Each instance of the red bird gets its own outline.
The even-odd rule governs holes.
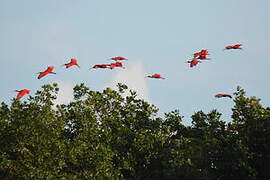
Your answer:
[[[95,68],[100,68],[104,69],[109,67],[111,65],[109,64],[98,64],[100,65],[95,65],[91,68],[97,69]]]
[[[121,56],[116,56],[118,57],[109,58],[112,60],[119,61],[124,60],[128,60],[128,59]]]
[[[114,62],[116,63],[111,63],[109,68],[112,69],[116,67],[119,67],[126,68],[122,66],[124,65],[120,62]]]
[[[232,96],[228,94],[216,94],[215,96],[216,98],[227,97],[232,98]]]
[[[210,58],[207,58],[206,55],[201,55],[195,59],[204,60],[210,60]]]
[[[193,54],[194,59],[195,58],[201,56],[205,56],[209,55],[209,54],[208,50],[201,50],[201,51]]]
[[[200,53],[200,55],[206,55],[204,56],[208,55],[209,55],[209,54],[208,50],[201,50]]]
[[[67,66],[65,67],[68,68],[75,65],[80,68],[79,64],[78,63],[77,59],[73,58],[72,58],[69,63],[63,65]]]
[[[242,44],[237,44],[235,45],[226,46],[224,50],[235,49],[243,49],[241,48]]]
[[[159,74],[152,74],[154,75],[149,75],[145,77],[151,78],[162,79],[166,79]]]
[[[116,67],[116,64],[112,63],[113,64],[110,64],[108,68],[113,69]]]
[[[195,58],[199,56],[200,56],[200,52],[196,53],[194,53],[193,56]]]
[[[190,63],[190,67],[194,67],[195,66],[199,63],[200,63],[202,62],[196,59],[192,59],[191,61],[187,61],[187,63]]]
[[[39,79],[47,75],[48,74],[57,74],[54,72],[52,72],[54,68],[54,66],[50,66],[43,72],[39,72],[39,74],[38,79]]]
[[[21,99],[23,96],[30,93],[30,90],[24,89],[22,90],[15,90],[15,92],[19,92],[18,93],[16,97],[17,100]]]

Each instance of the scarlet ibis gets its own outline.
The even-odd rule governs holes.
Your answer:
[[[205,56],[209,55],[209,54],[208,50],[204,49],[199,52],[193,54],[194,59],[195,58],[201,56]]]
[[[195,58],[199,56],[200,56],[200,52],[196,53],[194,53],[193,56]]]
[[[117,64],[113,63],[111,64],[110,64],[108,68],[113,69],[117,66],[115,65]]]
[[[242,44],[237,44],[235,45],[226,46],[224,50],[235,49],[243,49],[241,48]]]
[[[124,68],[122,63],[120,62],[114,62],[116,63],[111,63],[109,68],[112,69],[116,67],[120,67]]]
[[[116,56],[118,57],[109,58],[112,60],[118,61],[125,60],[129,60],[127,58],[120,56]]]
[[[191,61],[187,61],[187,63],[190,63],[190,67],[194,67],[195,66],[199,63],[200,63],[202,62],[196,59],[192,59]]]
[[[15,90],[15,92],[19,92],[18,93],[16,97],[17,100],[21,99],[23,96],[30,93],[30,90],[26,89],[22,89],[24,90]]]
[[[95,65],[91,68],[97,69],[95,68],[104,68],[102,69],[107,68],[111,65],[109,64],[97,64],[99,65]]]
[[[43,72],[39,72],[39,74],[38,79],[39,79],[47,75],[48,74],[57,74],[54,72],[52,72],[54,68],[54,66],[50,66]]]
[[[63,65],[67,66],[65,67],[68,68],[75,65],[80,68],[79,64],[78,63],[77,59],[73,58],[72,58],[69,63]]]
[[[166,79],[159,74],[152,74],[154,75],[149,75],[145,77],[151,78],[162,79]]]
[[[206,57],[208,56],[204,55],[201,55],[195,59],[204,60],[209,60],[211,59]]]
[[[232,96],[228,94],[216,94],[215,96],[216,98],[227,97],[232,98]]]
[[[209,55],[209,54],[208,50],[204,49],[206,50],[201,50],[200,53],[200,55],[206,55],[204,56],[208,55]]]

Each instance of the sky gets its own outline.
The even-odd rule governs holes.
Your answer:
[[[221,120],[230,121],[231,109],[234,103],[230,98],[215,99],[214,95],[218,93],[226,93],[231,94],[236,91],[236,87],[240,86],[246,90],[248,96],[256,96],[262,99],[262,105],[270,106],[269,96],[270,86],[268,81],[270,60],[269,58],[270,46],[269,0],[221,0],[190,0],[186,1],[174,0],[138,0],[134,1],[124,0],[98,0],[48,0],[44,1],[30,0],[0,0],[0,60],[1,64],[0,79],[0,101],[10,103],[15,94],[14,89],[29,89],[33,95],[42,85],[57,82],[60,88],[58,103],[67,103],[72,100],[72,87],[76,84],[84,83],[93,90],[101,90],[107,87],[114,88],[118,82],[126,83],[130,87],[138,92],[138,96],[157,106],[160,114],[178,109],[184,117],[184,123],[190,124],[190,116],[195,112],[201,110],[208,112],[215,108],[223,114]],[[125,64],[126,69],[103,70],[93,70],[89,68],[95,64],[110,63],[109,57],[123,56],[129,59]],[[211,60],[200,64],[191,69],[185,62],[191,58],[193,53],[200,51],[202,49],[208,49]],[[55,66],[56,75],[50,75],[38,80],[36,73],[43,71],[50,65]],[[60,65],[68,62],[72,58],[77,58],[81,68],[74,67],[66,69]],[[223,51],[224,46],[243,43],[243,50]],[[162,74],[166,79],[162,80],[143,78],[154,73]]]

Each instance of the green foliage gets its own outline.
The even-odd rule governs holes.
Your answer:
[[[246,97],[244,90],[238,87],[235,97],[231,124],[221,120],[221,114],[215,110],[207,113],[199,111],[192,115],[192,126],[182,124],[182,117],[178,110],[166,113],[164,118],[157,117],[158,108],[138,98],[136,92],[129,90],[127,86],[122,84],[118,84],[118,90],[106,89],[101,92],[89,90],[83,83],[74,87],[74,100],[68,104],[53,105],[59,89],[56,84],[44,86],[26,101],[22,102],[13,98],[11,106],[1,103],[0,112],[0,179],[147,179],[189,179],[193,180],[200,179],[269,179],[270,141],[270,108],[264,108],[255,97]],[[130,95],[123,96],[128,90]]]
[[[270,166],[270,107],[265,108],[259,103],[260,99],[253,97],[248,98],[245,94],[245,91],[238,86],[236,94],[235,92],[236,97],[234,101],[235,105],[232,110],[233,110],[233,114],[232,114],[234,129],[237,133],[238,138],[242,145],[246,147],[248,151],[248,160],[250,165],[254,170],[256,174],[257,179],[270,179],[270,173],[268,169]]]

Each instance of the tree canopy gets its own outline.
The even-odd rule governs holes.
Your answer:
[[[186,180],[261,179],[270,179],[270,173],[270,123],[270,108],[261,106],[260,99],[253,97],[247,97],[245,91],[238,87],[234,95],[234,104],[231,123],[221,120],[221,114],[216,110],[206,113],[199,111],[192,115],[192,125],[186,125],[182,123],[182,117],[178,110],[166,113],[164,117],[157,117],[158,108],[141,99],[137,98],[136,92],[129,90],[127,86],[122,84],[118,84],[118,90],[106,89],[101,92],[89,90],[83,83],[74,87],[74,100],[68,104],[54,105],[59,90],[56,84],[43,86],[34,96],[30,96],[25,102],[13,99],[10,106],[2,102],[0,106],[0,179],[134,179],[181,179]],[[127,91],[131,93],[127,96],[122,96]]]

